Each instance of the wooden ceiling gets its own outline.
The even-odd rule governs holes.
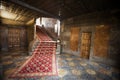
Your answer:
[[[79,15],[88,13],[98,11],[108,10],[113,9],[117,9],[119,5],[118,0],[19,0],[22,2],[34,7],[39,9],[40,10],[46,11],[46,12],[50,13],[59,18],[59,17],[63,19]],[[11,0],[11,1],[15,2],[15,0]]]
[[[2,4],[5,6],[5,10],[11,13],[17,14],[16,18],[14,20],[17,18],[16,22],[17,21],[25,23],[30,20],[37,17],[49,17],[56,18],[61,20],[76,16],[85,14],[95,12],[111,10],[120,10],[119,3],[119,1],[117,0],[2,0]]]

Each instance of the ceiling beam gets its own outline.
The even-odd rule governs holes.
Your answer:
[[[38,12],[46,15],[51,17],[59,19],[59,16],[56,16],[44,10],[40,9],[39,9],[28,4],[19,0],[8,0],[14,3],[22,6],[30,9]]]
[[[25,22],[20,20],[16,20],[5,18],[1,18],[0,16],[2,23],[3,21],[7,21],[18,22],[23,24],[27,23]]]

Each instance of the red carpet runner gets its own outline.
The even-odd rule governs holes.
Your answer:
[[[56,46],[54,41],[52,41],[52,39],[44,32],[39,28],[37,26],[37,35],[40,40],[40,43],[37,47],[33,53],[33,54],[20,68],[9,77],[15,78],[20,77],[38,77],[48,75],[48,76],[51,75],[57,75],[57,71],[56,62],[55,50]]]

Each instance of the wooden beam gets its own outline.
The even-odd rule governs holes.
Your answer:
[[[17,0],[8,0],[14,3],[22,6],[30,9],[38,12],[49,16],[55,18],[59,19],[59,16],[56,16],[48,12],[41,9],[39,9],[28,4],[24,2]]]

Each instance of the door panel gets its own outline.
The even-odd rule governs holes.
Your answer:
[[[78,44],[79,36],[80,28],[78,27],[72,27],[71,30],[70,43],[70,49],[73,51],[78,51]]]
[[[13,27],[0,27],[0,47],[2,51],[11,49],[12,50],[19,49],[23,49],[27,48],[27,38],[26,33],[27,35],[26,30],[26,28],[18,27],[19,28]]]
[[[27,43],[27,40],[26,29],[22,28],[24,29],[21,29],[20,36],[20,47],[22,48],[26,47]]]
[[[9,28],[8,31],[8,45],[9,49],[17,49],[24,48],[26,45],[26,30],[22,28]]]
[[[81,49],[80,53],[81,51],[80,55],[83,59],[84,58],[88,59],[90,54],[90,50],[91,38],[91,33],[82,33],[81,42],[81,47],[80,51]]]
[[[11,48],[16,48],[14,47],[19,48],[20,46],[20,30],[18,29],[13,28],[9,28],[8,31],[8,47]]]
[[[98,26],[97,28],[96,26],[96,29],[94,41],[94,56],[103,57],[107,57],[108,55],[108,50],[109,44],[108,46],[110,32],[110,28],[106,26],[102,27]]]

